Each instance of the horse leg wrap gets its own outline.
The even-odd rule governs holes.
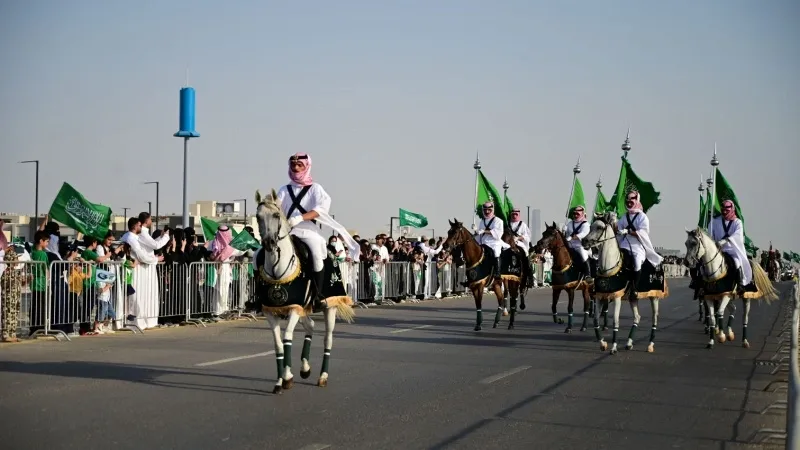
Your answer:
[[[616,343],[617,339],[618,328],[615,327],[612,332],[612,343]]]
[[[476,309],[477,317],[477,323],[478,325],[482,324],[483,318],[482,311],[483,310],[479,309],[477,311]]]
[[[284,363],[284,354],[277,354],[276,357],[276,363],[277,367],[278,379],[280,379],[283,377]]]
[[[329,363],[331,350],[329,349],[325,349],[327,350],[324,350],[322,366],[321,367],[321,374],[326,373],[328,372],[329,368]]]
[[[571,313],[568,313],[568,322],[567,326],[568,328],[572,328],[573,322],[573,313],[569,312]]]
[[[636,330],[638,329],[638,324],[636,324],[634,323],[630,329],[628,338],[632,340],[635,339]]]
[[[730,328],[732,325],[734,321],[735,316],[732,313],[728,318],[728,319],[727,323],[726,328]]]
[[[304,343],[301,355],[301,359],[304,360],[308,361],[310,357],[310,351],[311,347],[312,337],[311,335],[306,335],[304,341]]]
[[[743,340],[747,340],[747,331],[748,325],[746,324],[744,324],[742,330],[742,334]]]
[[[657,328],[658,327],[654,326],[651,329],[650,338],[649,340],[651,343],[654,342]]]
[[[287,367],[291,368],[291,356],[292,346],[292,342],[293,341],[284,339],[284,366]]]
[[[499,323],[500,321],[503,310],[502,306],[497,308],[495,319],[494,322],[495,325]]]

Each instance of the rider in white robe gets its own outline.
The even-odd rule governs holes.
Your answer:
[[[297,153],[289,158],[289,175],[291,183],[279,188],[277,200],[291,228],[290,234],[294,235],[308,245],[311,256],[312,270],[312,278],[315,288],[314,310],[318,311],[325,307],[322,297],[321,288],[324,282],[324,261],[327,256],[327,241],[321,234],[319,222],[335,230],[349,248],[353,257],[358,257],[359,247],[346,230],[329,216],[331,201],[330,197],[320,184],[313,182],[310,172],[312,162],[310,156],[304,153]]]
[[[512,233],[519,248],[521,248],[526,257],[523,262],[525,271],[527,269],[527,286],[532,288],[534,275],[532,265],[528,257],[531,240],[530,230],[525,222],[521,221],[520,214],[520,210],[515,208],[511,213],[509,223],[508,225]]]
[[[627,194],[626,201],[627,213],[620,218],[617,225],[620,233],[618,237],[620,248],[629,251],[633,261],[633,272],[634,292],[641,275],[641,267],[646,258],[654,268],[660,265],[663,259],[655,250],[649,236],[649,220],[643,209],[639,199],[639,194],[636,190]]]
[[[498,278],[501,275],[500,256],[503,249],[510,248],[510,246],[502,241],[502,237],[504,229],[503,221],[499,217],[495,216],[494,209],[494,205],[491,201],[483,204],[483,218],[478,227],[478,234],[477,239],[479,244],[485,244],[493,250],[496,262],[495,269],[495,274]]]
[[[731,256],[734,262],[737,275],[737,291],[740,293],[744,292],[744,288],[752,282],[752,269],[749,263],[744,243],[744,239],[743,224],[736,214],[736,208],[734,204],[731,200],[723,200],[721,204],[722,215],[713,219],[711,230],[711,236],[717,243],[720,247],[721,251]]]
[[[581,260],[575,261],[577,267],[581,270],[582,276],[588,283],[591,283],[591,273],[588,260],[589,256],[589,252],[582,246],[582,240],[590,233],[590,225],[586,219],[584,206],[578,205],[571,212],[573,219],[566,223],[563,232],[566,237],[568,246]]]

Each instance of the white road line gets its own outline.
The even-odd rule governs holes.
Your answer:
[[[675,306],[677,307],[673,308],[673,311],[677,310],[682,308],[684,306]]]
[[[325,444],[310,444],[306,446],[305,446],[298,450],[323,450],[331,447],[331,445]]]
[[[194,365],[197,367],[204,367],[216,365],[241,360],[254,358],[271,355],[276,352],[272,349],[271,351],[260,353],[229,358],[225,359],[202,363]]]
[[[430,327],[433,325],[422,325],[418,326],[405,329],[401,329],[389,331],[390,334],[394,334],[401,333],[409,331],[421,329]]]
[[[491,376],[479,381],[480,384],[490,384],[512,375],[526,370],[531,368],[531,366],[521,366],[516,368],[506,371],[496,375]]]

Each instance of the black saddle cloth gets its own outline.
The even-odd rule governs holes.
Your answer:
[[[665,278],[662,264],[654,267],[646,258],[641,267],[641,274],[639,283],[636,287],[636,292],[660,291],[664,291],[665,287]],[[626,249],[621,249],[623,256],[623,270],[626,274],[629,280],[633,282],[633,255]]]

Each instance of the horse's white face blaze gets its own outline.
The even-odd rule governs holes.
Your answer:
[[[274,252],[277,246],[278,240],[289,231],[288,223],[277,203],[277,196],[274,191],[269,195],[267,195],[259,205],[257,209],[257,218],[262,246],[266,252]]]

